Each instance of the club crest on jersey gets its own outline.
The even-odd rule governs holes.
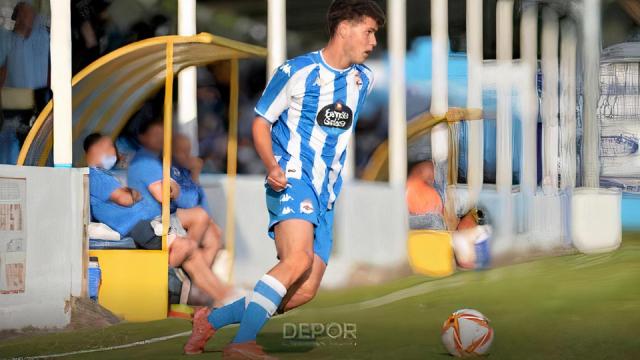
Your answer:
[[[363,82],[359,74],[356,73],[354,77],[355,78],[355,82],[359,89],[363,86]]]
[[[353,120],[353,111],[347,106],[340,102],[335,102],[337,103],[330,104],[324,107],[318,112],[316,120],[318,125],[326,127],[336,128],[344,130],[348,129],[351,125]]]

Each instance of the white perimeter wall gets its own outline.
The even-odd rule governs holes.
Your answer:
[[[0,165],[0,178],[19,178],[26,179],[26,216],[23,215],[26,228],[26,269],[25,292],[17,294],[0,294],[0,329],[18,329],[26,326],[43,327],[63,327],[70,322],[70,313],[67,304],[71,296],[80,296],[82,292],[83,263],[84,201],[83,181],[88,169],[62,169]]]

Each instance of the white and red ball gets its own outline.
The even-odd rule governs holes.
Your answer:
[[[480,312],[472,309],[463,309],[457,311],[450,315],[443,325],[442,332],[442,340],[444,345],[450,354],[459,357],[469,357],[489,354],[488,353],[494,337],[494,332],[489,324],[489,320]]]

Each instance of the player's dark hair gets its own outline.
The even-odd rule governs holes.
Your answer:
[[[83,142],[83,148],[86,153],[89,149],[103,138],[103,135],[99,133],[92,133],[86,137]]]
[[[143,122],[142,123],[139,127],[137,133],[137,135],[142,135],[148,132],[148,130],[152,127],[157,125],[159,126],[163,126],[164,124],[162,119],[160,118],[153,118],[153,119]]]
[[[329,38],[333,38],[336,32],[338,25],[343,21],[360,21],[366,16],[371,18],[376,21],[377,25],[380,27],[384,26],[386,21],[385,14],[376,1],[372,0],[334,0],[330,6],[327,13],[327,21],[329,34]]]

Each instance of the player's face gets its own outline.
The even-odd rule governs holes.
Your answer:
[[[110,137],[105,136],[103,139],[104,147],[104,151],[105,155],[112,156],[116,156],[116,149],[113,142]]]
[[[89,149],[87,153],[87,160],[88,164],[92,165],[99,164],[101,159],[105,156],[116,156],[116,150],[112,140],[108,137],[104,136]]]
[[[378,26],[375,20],[370,17],[366,16],[360,21],[350,22],[346,24],[347,28],[345,39],[346,39],[346,49],[351,59],[351,63],[360,64],[366,60],[377,44],[376,37]]]
[[[143,146],[149,150],[160,153],[163,149],[164,137],[164,133],[163,126],[159,124],[152,124],[148,129],[146,133],[140,135],[139,139]]]

